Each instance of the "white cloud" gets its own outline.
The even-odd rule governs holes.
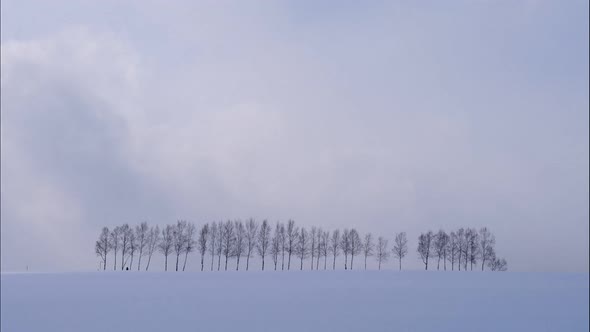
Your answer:
[[[198,222],[241,217],[280,219],[294,218],[301,223],[337,227],[354,226],[392,237],[395,231],[408,230],[411,239],[427,228],[489,225],[497,234],[502,252],[523,269],[587,268],[582,259],[552,265],[528,260],[552,234],[561,213],[566,234],[587,226],[587,174],[587,143],[579,143],[587,134],[587,94],[574,79],[580,62],[568,57],[577,41],[562,41],[550,59],[567,58],[572,67],[557,71],[557,62],[544,66],[550,72],[564,72],[563,77],[544,77],[534,60],[546,44],[533,41],[523,47],[519,42],[532,40],[539,32],[522,28],[504,7],[485,13],[477,5],[462,13],[399,6],[313,15],[315,9],[284,6],[168,7],[134,6],[134,14],[108,28],[84,11],[78,20],[94,24],[58,27],[26,39],[2,39],[2,269],[18,269],[22,257],[48,268],[94,268],[91,246],[100,226],[148,220],[162,224],[183,217]],[[32,251],[21,250],[23,245],[11,239],[23,232],[39,239],[49,227],[53,235]],[[56,261],[51,256],[68,251],[59,242],[61,233],[79,239],[75,254]],[[521,250],[520,237],[534,224],[541,223],[542,235],[532,240],[530,249]],[[567,253],[576,253],[588,245],[587,230],[571,241],[562,238]],[[528,25],[546,29],[544,21],[532,12]],[[549,90],[539,83],[552,79],[563,83]],[[495,28],[498,18],[508,19],[501,31]],[[562,104],[572,105],[564,114],[555,110]],[[520,34],[507,41],[505,31]],[[477,21],[479,29],[469,29]]]

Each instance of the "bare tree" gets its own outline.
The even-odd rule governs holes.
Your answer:
[[[218,244],[216,252],[218,258],[217,271],[220,271],[221,262],[221,258],[223,251],[223,246],[224,230],[223,223],[221,220],[218,224],[218,230],[217,228],[218,233],[217,236],[218,240]]]
[[[454,270],[454,268],[455,262],[459,254],[459,243],[457,234],[455,232],[451,232],[449,237],[449,241],[447,246],[448,256],[448,260],[450,261],[452,270]]]
[[[136,235],[133,229],[130,226],[129,231],[129,251],[130,261],[129,268],[131,271],[135,253],[137,250],[137,244]]]
[[[477,264],[477,259],[479,255],[479,236],[477,230],[473,228],[469,228],[466,232],[468,255],[466,256],[470,264],[470,270],[473,270],[473,265]]]
[[[196,244],[194,237],[195,236],[196,228],[194,224],[192,223],[187,223],[184,242],[184,251],[185,255],[183,265],[182,271],[185,271],[187,260],[188,254],[194,251]]]
[[[277,222],[275,226],[274,232],[271,240],[270,249],[271,258],[272,258],[274,265],[274,269],[276,272],[280,253],[281,252],[280,237],[280,226],[278,222]]]
[[[480,247],[479,249],[481,257],[482,262],[481,267],[484,272],[484,267],[487,261],[488,261],[495,256],[495,252],[494,248],[495,244],[495,237],[486,227],[482,227],[479,232],[479,243]]]
[[[205,270],[204,269],[204,258],[207,251],[208,240],[209,236],[209,224],[207,223],[201,227],[198,238],[197,243],[201,257],[201,271]]]
[[[287,249],[288,257],[288,270],[290,270],[290,265],[291,257],[294,251],[295,243],[296,243],[297,235],[295,231],[295,224],[294,220],[289,220],[287,226],[286,234],[287,238],[286,251]]]
[[[263,220],[258,235],[257,248],[258,252],[261,257],[262,261],[262,270],[264,270],[265,264],[265,258],[270,242],[270,227],[268,224],[267,220]]]
[[[246,256],[247,260],[246,264],[246,271],[248,270],[249,266],[249,260],[252,254],[252,252],[256,246],[259,226],[258,225],[255,221],[254,219],[250,218],[246,224],[246,250],[247,248]]]
[[[225,258],[225,271],[227,271],[227,266],[229,257],[231,257],[234,252],[235,233],[234,224],[231,220],[229,220],[223,224],[223,228],[221,245],[223,255]]]
[[[117,266],[117,255],[120,248],[120,238],[121,228],[120,226],[116,226],[111,232],[109,235],[109,242],[114,254],[114,270],[116,270]]]
[[[151,260],[151,258],[156,249],[159,245],[160,241],[160,230],[158,225],[150,227],[150,228],[147,239],[148,262],[146,266],[146,271],[148,271]]]
[[[345,262],[345,270],[347,270],[348,256],[350,254],[351,246],[351,239],[350,232],[348,229],[344,229],[341,239],[340,248],[344,254]]]
[[[353,268],[353,264],[354,256],[360,254],[362,249],[362,241],[360,236],[358,232],[353,227],[350,232],[350,248],[351,260],[350,267],[351,271]]]
[[[462,262],[462,258],[467,257],[463,255],[466,250],[466,245],[467,243],[465,239],[465,231],[463,228],[459,228],[459,229],[456,234],[457,236],[458,259],[458,270],[461,271]]]
[[[428,270],[428,262],[431,251],[433,244],[434,235],[432,231],[428,231],[427,233],[422,233],[419,237],[417,252],[418,252],[422,260],[425,265],[425,270]]]
[[[324,231],[321,235],[321,253],[324,258],[324,270],[328,269],[327,268],[327,259],[329,248],[330,232],[328,231]]]
[[[450,237],[449,235],[445,233],[445,240],[443,241],[444,243],[442,255],[443,255],[443,259],[444,271],[446,271],[446,268],[447,256],[449,252],[449,247]]]
[[[498,258],[494,255],[488,262],[488,267],[489,267],[491,271],[506,271],[507,269],[507,264],[506,260],[502,258],[503,259]]]
[[[130,243],[132,231],[128,224],[121,225],[119,237],[120,235],[121,255],[121,270],[124,270],[129,255]]]
[[[173,249],[176,255],[176,260],[175,271],[178,271],[179,257],[184,252],[186,236],[185,235],[187,227],[187,222],[184,220],[179,220],[173,230],[172,237],[173,235]]]
[[[314,258],[316,250],[316,240],[317,228],[314,226],[313,225],[309,234],[310,242],[310,246],[311,266],[310,270],[313,270],[314,266]]]
[[[208,248],[211,255],[211,271],[215,270],[214,269],[214,266],[215,256],[218,244],[219,239],[217,238],[218,232],[218,226],[216,222],[212,222],[209,231],[209,246]]]
[[[316,270],[320,269],[319,268],[319,263],[321,255],[322,249],[321,241],[323,230],[320,228],[317,229],[316,238],[317,238],[316,243]]]
[[[340,236],[340,232],[337,228],[337,230],[333,231],[332,235],[330,238],[329,250],[330,252],[333,256],[333,270],[335,270],[335,265],[337,256],[340,254],[340,249],[341,241]]]
[[[376,258],[378,262],[379,270],[381,269],[381,264],[387,260],[389,256],[388,248],[388,240],[383,238],[384,237],[379,237],[377,241],[376,250]]]
[[[98,241],[96,241],[95,247],[95,251],[96,255],[100,257],[102,261],[103,269],[104,270],[106,270],[107,259],[107,255],[110,250],[111,250],[111,246],[109,241],[109,237],[110,233],[108,228],[104,226],[99,237]]]
[[[236,270],[239,270],[240,259],[244,252],[246,244],[246,230],[241,220],[234,221],[235,234],[236,232],[234,247],[234,255],[237,259],[236,264]]]
[[[463,257],[463,267],[464,271],[468,271],[468,266],[470,262],[470,245],[471,229],[466,227],[464,235]]]
[[[135,230],[137,243],[137,250],[139,251],[138,256],[138,272],[141,268],[141,260],[143,256],[145,256],[146,252],[144,251],[146,247],[149,229],[147,222],[142,222],[140,225],[136,226]]]
[[[400,271],[402,267],[401,262],[402,260],[406,255],[408,251],[406,232],[402,232],[401,233],[397,233],[394,240],[393,255],[398,259],[399,263],[399,269]]]
[[[306,229],[302,227],[301,229],[294,231],[297,235],[297,242],[295,246],[295,253],[300,260],[300,270],[303,270],[303,260],[309,256],[309,235]]]
[[[165,259],[165,271],[167,271],[167,262],[169,254],[172,252],[174,243],[174,225],[166,225],[166,226],[162,231],[162,237],[160,242],[159,243],[158,247],[161,253],[164,255]]]
[[[367,233],[364,238],[364,240],[361,247],[362,247],[362,252],[364,255],[364,265],[365,271],[367,268],[367,259],[368,257],[373,255],[375,247],[374,243],[373,242],[373,238],[371,233]]]
[[[449,236],[442,229],[435,235],[433,244],[434,254],[438,258],[437,265],[437,270],[440,270],[440,262],[442,258],[443,264],[445,264],[445,271],[446,269],[446,256],[445,258],[446,253],[447,245],[449,241]]]
[[[285,260],[285,255],[287,247],[287,235],[285,225],[282,223],[280,223],[279,233],[279,237],[281,253],[281,270],[284,270]]]

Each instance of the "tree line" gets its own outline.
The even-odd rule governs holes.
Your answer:
[[[185,271],[189,254],[197,252],[200,259],[200,270],[227,270],[230,259],[235,259],[235,270],[240,270],[240,263],[245,264],[245,270],[249,269],[251,257],[260,257],[262,271],[269,258],[274,270],[291,270],[291,266],[303,270],[305,261],[309,258],[309,269],[336,269],[337,257],[344,256],[344,270],[353,270],[354,258],[361,260],[367,270],[367,261],[371,256],[378,264],[378,268],[392,256],[397,260],[401,271],[402,260],[408,254],[408,242],[405,232],[397,233],[394,238],[392,250],[388,249],[389,241],[380,235],[376,240],[370,232],[363,236],[354,228],[341,230],[326,231],[318,227],[297,227],[292,219],[285,223],[278,222],[273,226],[266,220],[260,222],[250,219],[244,222],[240,220],[207,223],[198,228],[192,223],[181,220],[160,229],[158,225],[149,226],[146,221],[134,227],[126,224],[112,228],[103,227],[95,246],[95,253],[100,258],[102,270],[107,270],[107,257],[112,253],[113,269],[129,270],[134,269],[134,261],[138,271],[142,269],[142,258],[147,272],[154,253],[163,254],[165,271],[167,271],[169,258],[173,260],[175,271]],[[461,228],[448,234],[444,231],[422,233],[418,238],[417,253],[428,271],[429,261],[436,260],[437,270],[446,269],[448,262],[451,270],[469,270],[480,262],[482,272],[486,266],[493,271],[505,271],[507,267],[506,259],[495,257],[495,236],[485,227],[478,230],[471,228]],[[210,265],[205,266],[205,258],[210,257]]]

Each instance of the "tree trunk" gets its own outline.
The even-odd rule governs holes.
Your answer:
[[[151,255],[152,257],[151,253],[148,257],[148,262],[146,266],[146,271],[148,271],[151,260]]]
[[[175,271],[178,271],[179,255],[180,256],[178,252],[177,255],[176,260]]]
[[[347,258],[347,254],[345,254],[345,270],[347,270],[347,265],[348,259]]]
[[[282,259],[281,266],[281,270],[284,270],[285,252],[283,250],[282,253]]]
[[[205,270],[204,269],[204,254],[202,254],[201,257],[201,271]]]
[[[291,255],[291,251],[289,251],[288,254],[288,270],[290,270],[290,265]]]
[[[250,251],[247,256],[247,260],[246,271],[248,271],[249,267],[249,265]]]
[[[217,271],[220,271],[221,255],[221,252],[218,256],[218,267]]]
[[[211,256],[211,271],[215,270],[214,269],[214,247],[212,248],[213,252]]]
[[[168,255],[165,255],[165,271],[167,271],[167,259]]]
[[[323,257],[325,258],[324,261],[324,270],[328,269],[327,268],[327,252],[326,255]]]
[[[188,252],[188,251],[185,252],[185,256],[183,266],[182,271],[185,271],[186,264],[187,260]]]
[[[263,253],[262,258],[262,271],[264,271],[265,263],[264,257],[265,258]]]
[[[353,267],[354,254],[352,254],[351,257],[351,265],[350,266],[352,271]]]
[[[437,270],[440,270],[440,257],[438,257],[437,268]]]
[[[117,253],[115,250],[114,255],[114,270],[116,271],[117,262],[116,257],[117,259]]]
[[[365,256],[364,263],[364,268],[366,271],[367,267],[367,256]]]
[[[301,257],[301,263],[300,270],[303,270],[303,257]]]
[[[399,259],[399,270],[401,271],[402,266],[401,265],[401,256]]]
[[[228,256],[226,253],[225,258],[225,271],[227,271]]]
[[[139,255],[138,270],[139,271],[141,267],[141,262],[143,254],[143,249],[140,249]]]
[[[240,259],[240,255],[238,255],[237,258],[236,271],[239,271],[239,265]]]

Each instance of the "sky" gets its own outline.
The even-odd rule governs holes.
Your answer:
[[[423,267],[415,250],[420,231],[487,226],[495,235],[498,255],[506,258],[511,271],[589,271],[589,1],[324,1],[58,1],[4,0],[1,4],[1,271],[84,271],[98,268],[93,246],[102,227],[145,221],[161,225],[184,219],[196,223],[252,217],[273,222],[293,219],[301,226],[316,225],[328,229],[351,227],[392,240],[396,232],[408,232],[410,251],[404,263],[409,270]]]

